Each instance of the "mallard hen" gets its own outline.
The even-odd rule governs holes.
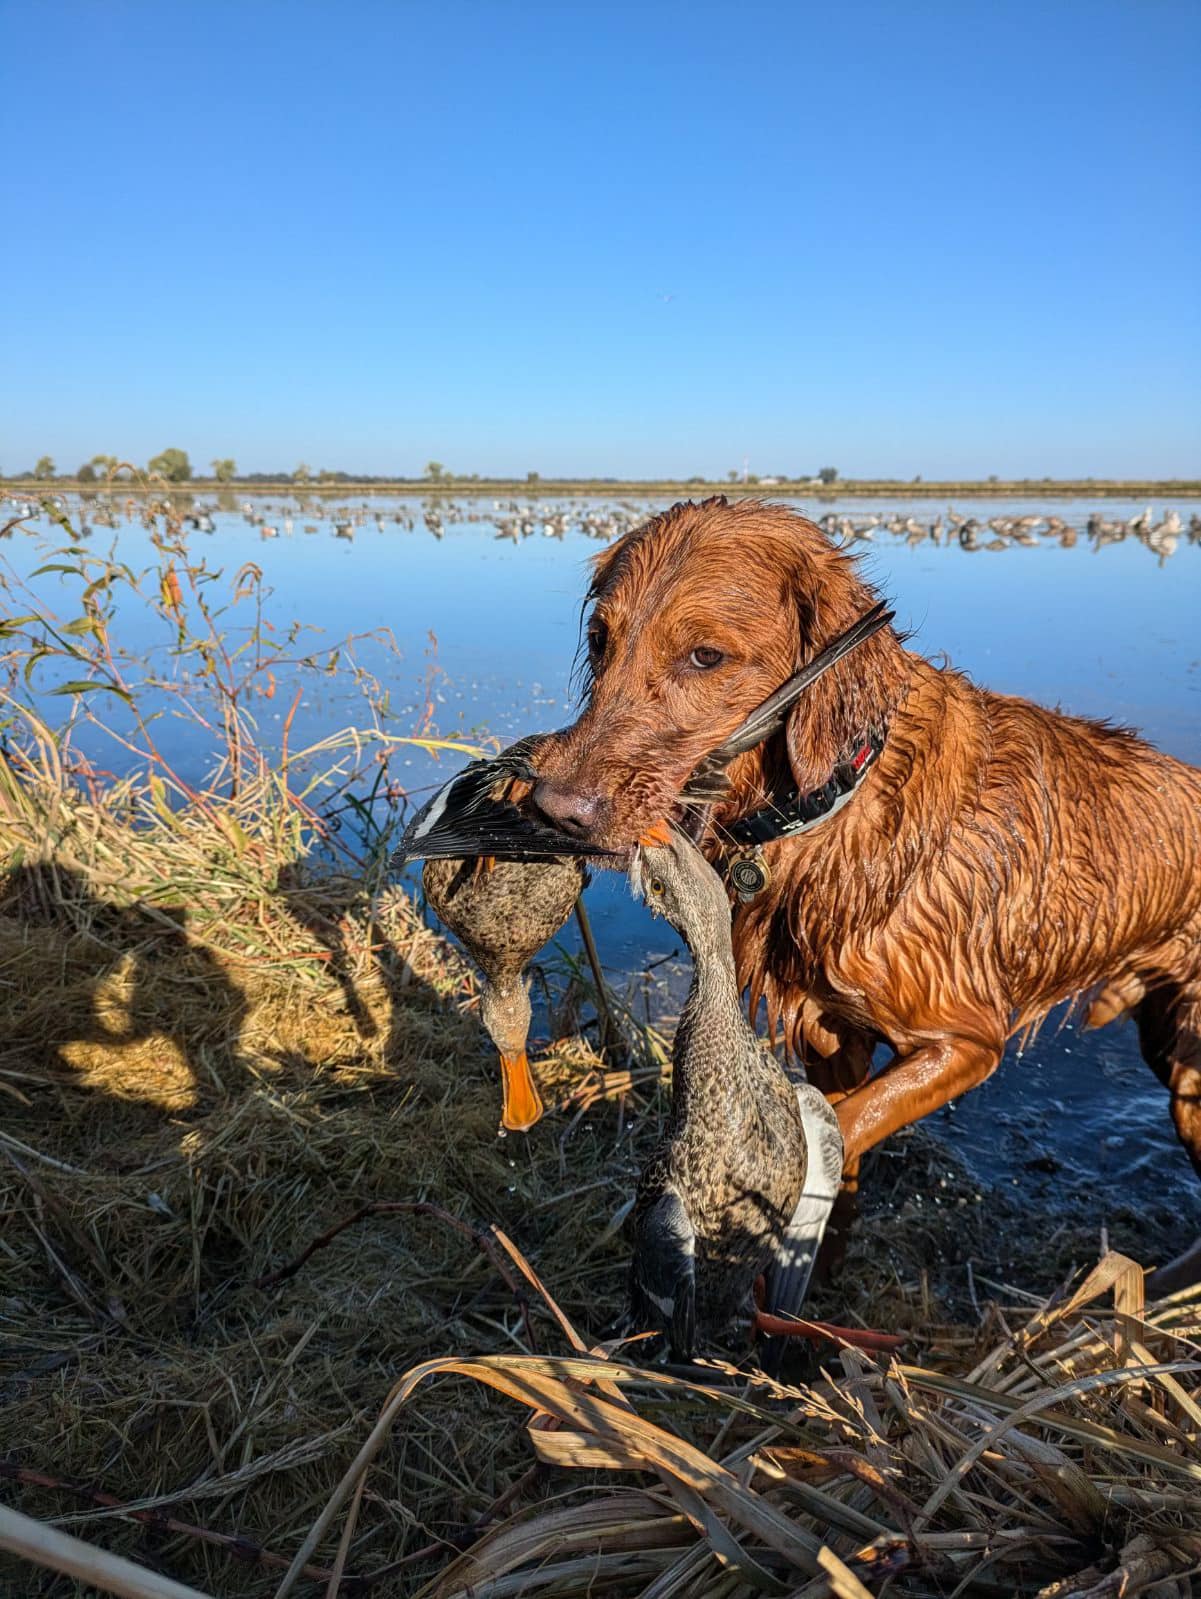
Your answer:
[[[422,874],[426,898],[446,927],[458,937],[485,977],[480,1004],[481,1019],[498,1052],[502,1082],[502,1127],[509,1131],[526,1131],[542,1117],[544,1107],[526,1055],[532,1009],[524,970],[537,952],[565,925],[588,879],[581,860],[497,861],[440,858],[427,861]]]
[[[674,1041],[672,1107],[666,1133],[641,1174],[633,1214],[635,1242],[627,1326],[665,1332],[674,1359],[690,1360],[697,1348],[738,1318],[749,1316],[763,1331],[837,1337],[875,1349],[896,1344],[885,1336],[809,1322],[789,1327],[804,1299],[817,1250],[840,1183],[844,1154],[837,1116],[818,1089],[790,1081],[778,1060],[752,1030],[743,1012],[731,940],[730,904],[722,880],[687,837],[674,827],[666,843],[639,845],[631,874],[651,910],[671,922],[693,953],[693,978]],[[754,1286],[762,1273],[766,1278],[762,1309],[755,1304]]]
[[[482,972],[481,1017],[499,1055],[502,1083],[502,1129],[526,1131],[540,1119],[544,1107],[526,1055],[531,1012],[525,969],[536,953],[563,927],[588,880],[582,849],[519,809],[535,775],[529,760],[542,735],[525,738],[492,759],[475,762],[444,784],[411,820],[393,862],[400,867],[409,859],[427,857],[422,879],[427,900],[444,925],[460,940]]]

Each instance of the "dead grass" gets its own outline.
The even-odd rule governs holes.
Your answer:
[[[1097,1298],[1042,1314],[1001,1285],[1018,1218],[977,1191],[927,1135],[915,1135],[878,1163],[845,1283],[818,1308],[912,1333],[907,1360],[883,1368],[849,1352],[778,1390],[731,1364],[683,1380],[588,1356],[620,1305],[624,1263],[619,1221],[641,1153],[660,1123],[663,1093],[646,1068],[627,1097],[589,1099],[597,1062],[580,1038],[564,1040],[542,1071],[566,1107],[527,1138],[496,1138],[497,1082],[472,1014],[472,978],[399,893],[246,849],[231,867],[227,817],[160,836],[127,792],[118,810],[57,790],[55,832],[46,829],[46,795],[6,822],[8,854],[26,846],[0,892],[0,1195],[3,1278],[0,1447],[16,1504],[217,1595],[270,1595],[347,1471],[400,1376],[412,1373],[363,1477],[341,1590],[431,1594],[861,1592],[816,1563],[826,1544],[874,1590],[889,1571],[899,1592],[1017,1593],[1096,1564],[1098,1581],[1150,1539],[1151,1568],[1190,1569],[1198,1558],[1198,1302],[1158,1310],[1115,1355],[1113,1314]],[[500,1225],[534,1264],[580,1337],[581,1355],[533,1288],[516,1295],[471,1236],[419,1211],[367,1215],[275,1288],[257,1286],[339,1217],[370,1201],[427,1202],[474,1226]],[[1096,1256],[1093,1240],[1060,1219],[1021,1281],[1027,1291]],[[298,1591],[320,1592],[336,1560],[344,1506],[308,1555]],[[48,1577],[39,1593],[84,1591]],[[33,1592],[10,1564],[8,1592]],[[192,864],[181,903],[179,847]]]

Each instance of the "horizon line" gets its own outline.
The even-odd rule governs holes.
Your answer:
[[[442,473],[436,477],[336,472],[299,478],[290,473],[246,473],[224,478],[201,474],[170,478],[123,465],[120,469],[137,475],[82,478],[75,473],[0,475],[3,489],[39,492],[55,488],[94,492],[113,490],[142,493],[154,490],[286,490],[293,493],[355,489],[479,493],[494,491],[535,493],[562,492],[620,492],[678,490],[744,495],[771,489],[805,490],[825,497],[877,491],[929,494],[945,492],[995,494],[1031,490],[1115,494],[1172,493],[1201,495],[1201,477],[1116,477],[934,478],[749,476],[745,478],[574,476],[545,477],[539,474],[511,477]]]

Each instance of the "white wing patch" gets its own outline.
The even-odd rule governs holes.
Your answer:
[[[413,836],[415,840],[423,838],[429,834],[445,812],[451,790],[458,779],[456,775],[433,798],[425,815],[416,825]]]
[[[796,1091],[808,1155],[805,1187],[779,1246],[768,1275],[768,1309],[778,1314],[797,1316],[804,1301],[814,1265],[840,1184],[843,1166],[843,1141],[836,1115],[824,1096],[809,1084],[798,1084]]]

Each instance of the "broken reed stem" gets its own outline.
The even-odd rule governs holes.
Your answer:
[[[610,1043],[619,1036],[610,1008],[607,984],[582,896],[576,902],[575,913],[596,988],[599,1025],[599,1052],[603,1055]]]
[[[352,1543],[366,1481],[365,1472],[356,1485],[349,1508],[346,1521],[336,1554],[333,1569],[330,1575],[326,1591],[326,1599],[338,1599],[346,1562]]]
[[[207,1543],[246,1563],[286,1570],[291,1561],[244,1535],[224,1533],[178,1519],[153,1509],[125,1509],[122,1501],[112,1494],[23,1466],[10,1459],[0,1459],[0,1477],[24,1485],[67,1494],[97,1507],[118,1512],[129,1519],[147,1525],[162,1534],[185,1537]],[[303,1574],[313,1580],[326,1581],[332,1573],[325,1568],[310,1565]],[[366,1579],[355,1577],[353,1581],[360,1582]]]
[[[27,1486],[65,1492],[103,1508],[122,1512],[128,1519],[144,1523],[161,1534],[191,1538],[209,1544],[241,1562],[285,1571],[292,1562],[242,1534],[225,1534],[151,1510],[123,1509],[122,1502],[112,1495],[0,1459],[0,1476]],[[373,1571],[355,1573],[309,1564],[299,1574],[315,1582],[332,1583],[334,1578],[357,1594],[375,1588],[405,1570],[450,1550],[461,1551],[477,1538],[518,1499],[545,1475],[546,1467],[536,1460],[493,1500],[484,1513],[455,1533],[424,1545]],[[327,1588],[327,1593],[339,1593],[339,1588]]]
[[[37,1566],[51,1570],[125,1599],[211,1599],[211,1596],[95,1546],[6,1506],[0,1506],[0,1547]]]

